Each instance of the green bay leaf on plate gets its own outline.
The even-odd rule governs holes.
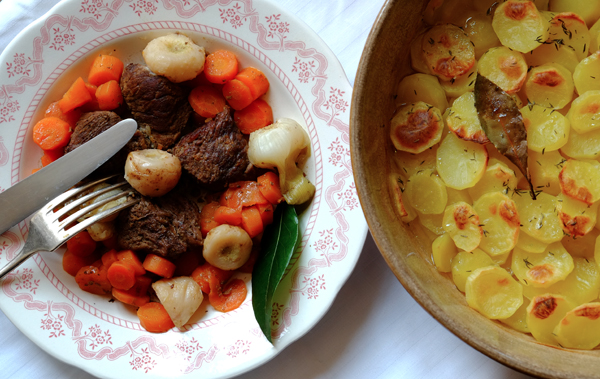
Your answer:
[[[265,229],[261,243],[262,251],[254,267],[252,275],[252,301],[255,317],[261,329],[268,340],[272,343],[271,330],[272,298],[284,274],[298,243],[300,237],[298,216],[294,207],[285,203],[280,203],[276,209],[274,215],[273,223]]]

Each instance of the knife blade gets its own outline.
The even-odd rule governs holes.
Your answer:
[[[0,210],[2,214],[0,221],[0,235],[41,208],[47,203],[77,183],[103,164],[116,153],[131,139],[137,128],[137,122],[132,119],[126,119],[121,121],[84,144],[4,191],[0,195]]]

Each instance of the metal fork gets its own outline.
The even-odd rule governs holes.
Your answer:
[[[33,215],[30,222],[28,235],[23,249],[18,253],[16,257],[0,270],[0,279],[22,263],[33,254],[39,251],[53,251],[81,231],[93,224],[119,211],[131,206],[140,201],[140,196],[124,181],[109,186],[95,191],[78,198],[77,196],[96,185],[108,181],[118,175],[112,175],[71,189],[58,196]],[[76,220],[90,212],[112,201],[125,197],[128,197],[127,201],[114,207],[110,208],[88,218],[81,222],[74,224]],[[85,202],[112,190],[126,186],[123,191],[100,201],[90,204],[70,214],[74,210]]]

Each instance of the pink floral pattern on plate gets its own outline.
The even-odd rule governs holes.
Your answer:
[[[243,372],[269,359],[300,336],[324,314],[355,265],[368,229],[359,206],[352,174],[349,150],[349,107],[351,89],[333,55],[312,32],[268,0],[67,0],[22,36],[18,46],[1,54],[0,125],[0,188],[9,186],[24,178],[35,147],[25,138],[53,85],[64,72],[100,46],[140,36],[149,31],[160,33],[175,30],[200,36],[216,46],[233,46],[261,65],[272,81],[278,81],[285,90],[266,100],[281,103],[274,109],[284,117],[292,113],[306,127],[311,138],[313,152],[305,170],[318,189],[311,204],[301,216],[302,241],[275,296],[272,311],[272,336],[278,349],[274,349],[262,335],[254,319],[250,298],[237,310],[224,315],[206,307],[203,315],[181,330],[175,329],[163,334],[152,334],[144,332],[132,310],[121,304],[80,291],[73,279],[61,270],[60,253],[37,254],[0,283],[0,307],[22,330],[39,329],[32,340],[42,347],[61,346],[60,358],[97,375],[113,377],[125,372],[130,377],[173,377],[192,373],[207,378],[220,378]],[[26,222],[0,236],[0,265],[11,259],[21,246],[27,233]]]

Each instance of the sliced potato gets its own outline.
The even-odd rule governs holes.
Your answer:
[[[572,73],[575,71],[576,67],[579,63],[576,53],[572,49],[566,48],[561,48],[562,45],[555,41],[554,42],[546,43],[539,46],[524,56],[529,66],[540,66],[549,63],[556,63],[560,64]]]
[[[525,91],[529,101],[547,108],[560,109],[564,107],[571,102],[575,88],[571,72],[563,66],[557,63],[549,63],[532,68],[529,72],[525,84]]]
[[[558,175],[562,168],[562,164],[566,161],[558,151],[544,151],[543,149],[541,154],[531,150],[529,152],[528,163],[529,171],[534,188],[539,189],[548,194],[553,195],[558,195],[560,192],[560,184],[558,179]]]
[[[590,41],[590,46],[589,50],[591,54],[592,54],[599,50],[598,39],[598,37],[600,33],[600,20],[596,20],[590,28],[589,30],[591,38]],[[592,25],[588,22],[586,22],[587,25]],[[597,3],[600,5],[600,2]]]
[[[460,292],[465,292],[465,288],[467,279],[472,272],[479,268],[489,266],[494,266],[495,264],[490,256],[480,249],[476,249],[471,252],[460,251],[453,257],[451,262],[452,270],[452,277],[455,284]]]
[[[573,129],[580,134],[592,131],[600,128],[600,90],[591,90],[585,92],[575,99],[573,101],[567,116]]]
[[[600,199],[600,163],[596,161],[584,161],[572,159],[568,159],[564,164],[559,176],[560,183],[562,192],[567,195],[590,205]]]
[[[522,304],[523,300],[522,287],[505,269],[497,266],[490,266],[475,269],[467,279],[465,287],[465,293],[467,302],[471,307],[490,319],[505,319],[513,315]]]
[[[418,219],[421,224],[428,230],[436,236],[444,234],[445,232],[443,228],[443,214],[426,214],[418,213]]]
[[[410,177],[406,185],[404,193],[409,203],[419,212],[425,214],[439,214],[445,211],[447,200],[447,196],[446,187],[441,179],[430,170],[424,170],[416,173]]]
[[[479,223],[479,217],[471,205],[464,202],[457,202],[446,207],[442,223],[443,228],[452,239],[457,247],[465,251],[469,252],[478,247],[482,237],[483,232]]]
[[[467,18],[467,19],[463,29],[474,45],[475,57],[478,58],[489,49],[500,45],[500,41],[492,26],[492,21],[491,17],[487,16],[483,13],[476,13]]]
[[[583,133],[578,133],[572,128],[569,134],[567,143],[559,150],[567,156],[576,159],[595,159],[600,157],[600,127],[589,132]]]
[[[524,178],[522,173],[517,166],[501,153],[500,153],[494,145],[490,143],[490,144],[485,145],[487,151],[489,156],[488,162],[493,159],[501,162],[512,170],[517,178],[519,182]]]
[[[577,14],[570,11],[558,13],[548,12],[542,12],[545,16],[549,17],[548,41],[553,41],[562,40],[561,48],[568,48],[574,50],[579,60],[584,59],[589,53],[588,49],[590,45],[590,33],[584,20]]]
[[[447,186],[459,190],[471,187],[477,183],[484,174],[488,159],[488,154],[486,149],[483,145],[473,142],[461,140],[453,134],[449,134],[441,143],[437,151],[437,172]]]
[[[454,100],[454,101],[446,119],[446,123],[449,129],[461,139],[468,141],[476,142],[481,144],[485,144],[490,142],[481,126],[477,111],[475,107],[475,100],[473,92],[466,92]]]
[[[517,205],[521,224],[521,230],[538,240],[548,244],[559,241],[563,238],[564,234],[562,229],[561,222],[556,212],[557,202],[557,197],[542,192],[538,195],[536,200],[532,200],[528,193],[513,196],[513,199]]]
[[[440,141],[442,133],[444,127],[441,113],[438,109],[423,102],[416,102],[418,103],[404,105],[397,110],[391,121],[390,136],[393,143],[396,149],[417,154],[431,147]]]
[[[424,51],[423,53],[422,43],[425,33],[421,33],[411,41],[411,52],[410,50],[411,58],[411,65],[414,70],[420,73],[429,74],[431,73],[425,60]]]
[[[438,145],[435,145],[418,154],[415,154],[399,150],[395,151],[392,157],[392,159],[397,169],[403,177],[408,178],[421,170],[428,170],[436,171],[436,156]]]
[[[469,38],[461,28],[451,24],[441,24],[433,27],[426,32],[422,42],[422,47],[424,54],[425,60],[431,72],[442,80],[449,81],[466,73],[472,68],[475,63],[475,57],[474,48]]]
[[[561,220],[563,229],[565,233],[572,237],[582,237],[591,231],[594,227],[596,223],[598,203],[595,203],[590,205],[578,200],[572,198],[561,193],[557,197],[558,204],[557,209],[560,220]]]
[[[500,192],[490,192],[483,195],[476,200],[473,207],[479,216],[481,226],[483,229],[483,237],[479,246],[483,250],[491,256],[501,255],[508,252],[514,248],[518,240],[520,225],[519,215],[515,203],[507,196]]]
[[[595,90],[600,90],[600,52],[596,50],[596,52],[585,58],[576,66],[573,75],[573,81],[578,94],[583,94],[588,91]]]
[[[509,94],[516,94],[524,84],[527,76],[528,65],[522,54],[517,51],[512,50],[505,46],[501,46],[490,49],[482,55],[478,63],[478,69],[479,73],[487,78],[503,90]]]
[[[596,240],[600,232],[598,229],[594,228],[592,230],[583,236],[576,237],[570,236],[566,236],[560,241],[563,245],[571,255],[574,258],[585,258],[589,260],[594,258]],[[596,216],[596,220],[598,219]]]
[[[591,25],[596,20],[600,17],[600,2],[596,0],[552,0],[552,1],[548,9],[553,12],[572,12],[577,14],[584,20],[587,25]]]
[[[529,330],[536,340],[542,343],[553,345],[557,345],[556,339],[553,333],[554,329],[566,314],[569,311],[576,307],[571,301],[561,295],[549,294],[533,297],[527,309],[527,314],[526,319]]]
[[[502,323],[507,325],[520,332],[525,333],[529,333],[529,329],[527,325],[526,317],[527,313],[527,308],[531,301],[527,298],[523,297],[523,303],[516,311],[513,315],[505,319],[499,319]]]
[[[471,92],[474,90],[474,86],[477,70],[477,61],[471,69],[464,74],[453,79],[449,81],[441,81],[440,84],[448,97],[453,98],[458,97],[466,92]]]
[[[520,280],[522,284],[538,288],[546,288],[557,282],[565,279],[573,270],[574,266],[573,259],[560,242],[556,242],[549,245],[543,253],[531,253],[517,248],[513,251],[511,267],[514,274]]]
[[[454,257],[458,252],[453,240],[448,233],[444,233],[435,239],[432,244],[432,254],[434,263],[439,272],[452,272],[452,266],[451,262]]]
[[[472,199],[477,199],[486,193],[498,191],[507,194],[515,188],[516,188],[518,181],[515,175],[515,172],[502,162],[492,157],[489,162],[485,172],[481,179],[478,181],[476,185],[467,189]]]
[[[442,112],[449,106],[446,98],[446,94],[439,82],[437,77],[427,74],[418,73],[404,77],[399,83],[396,94],[396,103],[398,106],[406,104],[411,104],[421,102],[432,105]]]
[[[407,223],[413,220],[417,217],[417,213],[410,204],[406,203],[403,198],[405,183],[400,175],[395,174],[391,174],[388,181],[390,194],[392,201],[399,216],[403,222]]]
[[[530,253],[542,253],[547,249],[548,244],[540,241],[530,236],[526,233],[520,233],[519,236],[516,247]]]
[[[596,302],[583,304],[568,312],[555,328],[554,332],[557,342],[563,347],[569,348],[590,350],[600,344],[600,303]]]
[[[530,104],[520,109],[527,131],[527,145],[529,149],[539,153],[555,151],[559,149],[567,143],[570,130],[570,124],[567,118],[547,107],[534,104]]]
[[[524,53],[529,52],[543,43],[548,37],[548,23],[538,10],[533,2],[520,0],[509,0],[498,5],[494,14],[492,25],[498,37],[503,45],[514,50]]]

